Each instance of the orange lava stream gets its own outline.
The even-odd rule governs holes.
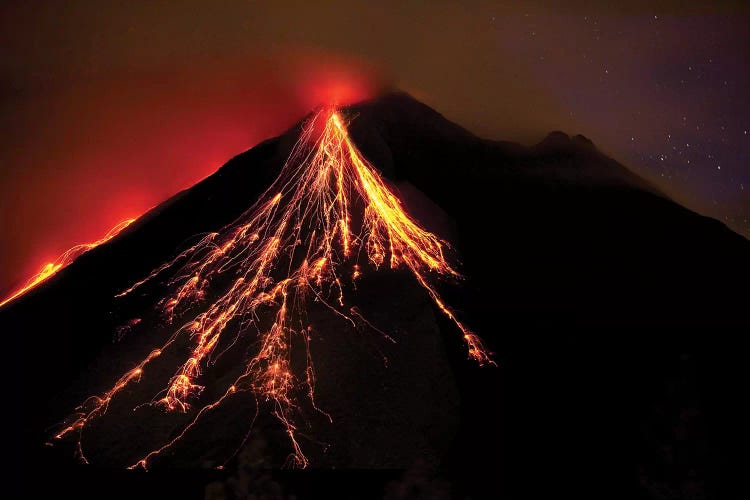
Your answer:
[[[69,249],[60,256],[53,262],[46,263],[39,272],[28,280],[21,288],[11,294],[0,302],[1,307],[26,293],[55,274],[61,269],[67,266],[84,253],[107,242],[116,236],[123,230],[133,223],[136,219],[126,219],[112,228],[100,239],[94,242],[77,245]]]
[[[313,299],[356,326],[358,320],[370,326],[355,307],[346,307],[346,294],[366,269],[377,270],[387,262],[390,268],[407,267],[440,310],[457,325],[465,340],[469,356],[482,365],[495,364],[480,339],[458,320],[431,283],[432,277],[461,277],[443,256],[447,243],[421,227],[406,212],[376,170],[359,151],[350,138],[340,113],[334,108],[323,108],[308,121],[277,179],[254,206],[229,225],[209,235],[117,296],[123,297],[169,270],[176,276],[168,282],[169,295],[159,302],[169,322],[185,315],[191,306],[218,295],[202,312],[174,332],[168,341],[117,381],[110,390],[83,403],[55,439],[77,431],[79,452],[83,461],[82,430],[90,420],[104,414],[111,399],[128,384],[139,381],[147,365],[183,334],[190,336],[192,352],[172,376],[163,392],[151,401],[168,411],[195,412],[194,417],[175,438],[144,455],[130,467],[147,467],[150,461],[184,437],[202,416],[239,391],[252,393],[259,405],[266,404],[285,429],[292,445],[287,465],[304,468],[309,462],[302,449],[295,421],[299,413],[299,397],[304,394],[319,412],[314,400],[315,372],[308,348],[313,328],[306,321],[305,304]],[[202,372],[233,345],[242,333],[249,334],[250,324],[258,330],[257,352],[221,397],[194,410],[190,407],[200,400]],[[301,339],[308,350],[305,370],[296,373],[289,361],[293,337]],[[220,277],[226,284],[224,290],[210,288]],[[234,331],[234,338],[224,339],[225,332]],[[316,133],[316,125],[322,125],[322,132]]]

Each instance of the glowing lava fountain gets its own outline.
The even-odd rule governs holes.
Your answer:
[[[0,307],[18,298],[48,279],[55,274],[61,269],[67,266],[84,253],[107,242],[116,236],[137,219],[126,219],[112,228],[100,239],[94,242],[76,245],[65,252],[61,255],[53,262],[46,263],[39,272],[30,278],[22,287],[11,294],[0,302]]]
[[[436,277],[460,277],[443,255],[448,244],[421,227],[404,211],[399,200],[350,139],[343,119],[335,108],[323,108],[307,121],[277,179],[250,209],[218,232],[209,235],[117,296],[124,296],[172,269],[168,295],[159,302],[169,322],[184,316],[195,303],[208,302],[202,312],[174,331],[167,341],[120,378],[109,391],[86,400],[54,438],[75,434],[81,459],[85,461],[81,439],[87,423],[106,412],[110,402],[122,389],[144,377],[147,366],[183,335],[189,336],[192,351],[161,392],[148,404],[159,405],[167,411],[191,412],[192,418],[171,441],[143,455],[131,467],[148,467],[149,461],[182,439],[200,418],[237,392],[249,391],[260,405],[266,402],[271,412],[284,426],[291,443],[290,466],[304,467],[309,463],[299,442],[295,419],[299,409],[298,394],[309,398],[314,408],[315,374],[308,346],[314,329],[306,320],[305,303],[315,300],[356,326],[358,321],[369,325],[356,308],[347,306],[346,294],[354,289],[360,273],[385,267],[408,269],[442,312],[455,323],[465,339],[469,355],[481,365],[494,364],[478,336],[469,331],[442,300],[431,280]],[[213,402],[191,409],[201,391],[201,372],[236,343],[240,335],[257,334],[259,339],[242,372]],[[306,369],[295,372],[290,363],[291,340],[297,335],[307,347]]]

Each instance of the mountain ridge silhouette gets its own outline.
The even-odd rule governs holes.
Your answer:
[[[338,384],[348,383],[347,398],[332,404],[342,416],[343,433],[317,426],[333,451],[312,453],[323,467],[403,468],[422,456],[464,492],[486,487],[528,498],[554,491],[586,496],[603,491],[619,496],[664,483],[680,491],[698,478],[705,495],[741,489],[741,465],[734,460],[747,442],[746,415],[737,397],[747,373],[739,346],[741,337],[750,330],[743,285],[750,282],[750,242],[719,223],[678,205],[584,139],[555,133],[531,147],[479,138],[404,93],[397,93],[343,108],[352,138],[367,158],[401,191],[405,206],[427,226],[441,228],[458,252],[466,282],[445,286],[444,295],[495,353],[500,368],[487,370],[471,366],[450,324],[432,313],[417,291],[398,275],[374,281],[366,301],[377,316],[398,329],[407,348],[389,351],[390,369],[380,367],[376,345],[366,348],[333,333],[339,326],[329,323],[326,336],[343,342],[350,350],[326,346],[320,357],[331,378],[322,389],[333,402]],[[129,364],[159,330],[134,332],[113,344],[115,328],[136,315],[158,324],[149,290],[121,303],[113,296],[180,251],[199,234],[218,230],[248,208],[274,179],[299,133],[301,124],[234,157],[212,175],[154,208],[109,243],[90,251],[35,290],[0,310],[0,328],[11,338],[12,371],[20,376],[11,398],[23,403],[17,414],[19,448],[32,469],[73,462],[70,451],[45,448],[49,429],[121,367]],[[389,415],[369,438],[360,421],[375,422],[379,411]],[[182,467],[199,467],[207,457],[188,455]],[[688,439],[674,438],[674,422],[687,427]],[[118,463],[117,449],[100,454],[104,463]],[[356,388],[378,388],[370,400]],[[125,437],[136,428],[127,422],[119,430]],[[658,450],[667,446],[677,458],[667,459]],[[399,411],[387,410],[394,400]]]

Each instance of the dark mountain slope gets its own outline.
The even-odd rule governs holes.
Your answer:
[[[419,190],[450,216],[467,281],[461,287],[445,287],[444,294],[495,352],[499,368],[478,369],[465,359],[465,351],[452,326],[431,313],[418,289],[398,276],[375,280],[363,298],[376,316],[403,333],[401,344],[389,352],[390,368],[383,368],[376,355],[383,346],[363,347],[333,324],[319,352],[321,387],[342,427],[315,426],[333,451],[312,456],[322,465],[399,468],[420,457],[441,465],[437,473],[453,482],[455,491],[479,494],[488,487],[510,498],[537,498],[550,495],[612,497],[736,497],[743,490],[741,456],[748,439],[743,398],[748,371],[741,345],[749,330],[750,243],[720,224],[673,203],[583,139],[554,133],[533,148],[479,139],[408,96],[395,94],[348,108],[351,134],[366,156],[393,181],[417,187],[402,190],[405,201],[424,224],[450,235],[450,226]],[[36,291],[0,311],[0,328],[11,341],[14,413],[24,434],[15,433],[22,464],[63,467],[68,453],[43,449],[46,428],[64,416],[78,398],[103,386],[160,335],[158,328],[112,343],[114,328],[137,314],[156,324],[147,312],[151,296],[118,303],[112,296],[194,240],[197,233],[216,230],[246,209],[275,177],[299,131],[295,128],[232,159],[214,175],[158,207],[110,243],[88,253]],[[116,450],[101,453],[102,461],[118,462]],[[271,448],[284,438],[267,429]],[[131,423],[117,429],[125,435],[142,423]],[[220,422],[228,429],[245,421],[233,422],[230,415]],[[158,471],[148,480],[160,482]]]

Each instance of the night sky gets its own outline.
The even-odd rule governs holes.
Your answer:
[[[367,3],[351,1],[315,2],[108,2],[92,1],[4,2],[0,10],[0,179],[0,291],[12,287],[73,244],[93,240],[124,218],[135,216],[208,175],[230,157],[287,128],[319,101],[334,98],[345,101],[368,97],[385,88],[401,88],[481,136],[532,144],[552,130],[580,133],[685,206],[718,219],[750,238],[750,126],[749,71],[750,9],[728,1],[687,7],[678,2],[639,2],[605,7],[582,1],[561,10],[533,2],[421,2]]]

